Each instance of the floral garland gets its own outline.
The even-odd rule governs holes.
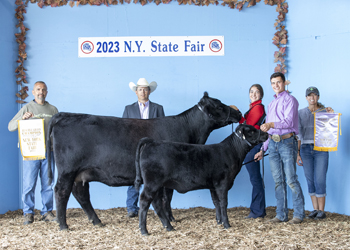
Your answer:
[[[26,33],[29,29],[24,26],[24,13],[26,13],[26,7],[28,2],[35,3],[41,8],[45,6],[58,7],[63,6],[68,4],[72,7],[76,6],[89,4],[90,5],[114,5],[126,3],[130,3],[131,0],[26,0],[25,3],[21,0],[16,0],[15,4],[18,6],[15,15],[18,21],[17,28],[19,28],[19,33],[15,33],[16,41],[19,45],[18,50],[18,59],[16,62],[19,64],[15,71],[17,80],[16,83],[21,86],[21,88],[16,95],[19,99],[15,102],[22,104],[27,102],[23,101],[28,97],[28,86],[23,85],[28,83],[26,79],[26,70],[24,67],[24,62],[27,58],[25,41],[26,39]],[[277,5],[276,10],[278,14],[276,21],[274,25],[277,30],[273,38],[273,44],[277,46],[278,51],[274,52],[274,62],[276,63],[280,62],[275,68],[274,72],[281,72],[285,74],[287,73],[286,60],[285,62],[286,52],[286,46],[288,39],[287,31],[284,24],[286,13],[288,13],[288,5],[285,0],[264,0],[265,4],[270,6]],[[246,7],[250,7],[255,5],[262,0],[223,0],[221,5],[230,7],[232,9],[237,9],[241,11],[245,4],[248,3]],[[193,4],[197,6],[207,6],[211,4],[219,5],[218,0],[176,0],[180,4]],[[139,3],[143,6],[148,3],[151,3],[153,0],[133,0],[135,4]],[[166,4],[170,3],[173,0],[154,0],[154,1],[157,6],[161,3]],[[291,82],[287,79],[286,83],[287,85]]]

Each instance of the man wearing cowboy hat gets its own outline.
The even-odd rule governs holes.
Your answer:
[[[157,83],[153,81],[149,84],[145,78],[140,78],[136,85],[132,82],[129,83],[129,88],[137,94],[138,101],[130,105],[126,106],[122,117],[125,118],[143,119],[147,119],[161,117],[165,117],[164,111],[162,106],[156,103],[149,101],[149,96],[157,87]],[[126,202],[128,214],[127,213],[128,217],[137,217],[139,208],[137,205],[139,196],[139,192],[133,186],[129,186],[127,193],[127,198]]]

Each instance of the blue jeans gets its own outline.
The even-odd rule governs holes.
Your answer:
[[[48,163],[47,159],[41,160],[23,161],[23,192],[22,196],[23,204],[23,214],[27,214],[29,213],[34,214],[35,198],[34,197],[38,174],[40,174],[41,184],[41,193],[42,203],[43,207],[40,213],[43,215],[53,209],[53,181],[50,186],[48,183],[49,180],[48,175]],[[54,179],[54,169],[55,164],[53,152],[51,150],[51,167]]]
[[[139,192],[133,187],[135,186],[129,186],[127,192],[127,201],[126,199],[127,211],[129,212],[133,212],[137,214],[139,209],[138,205],[137,207],[139,196]]]
[[[300,184],[296,172],[296,167],[297,151],[298,143],[295,137],[293,136],[289,138],[276,143],[270,138],[268,149],[269,147],[269,156],[270,166],[273,178],[275,182],[275,194],[277,201],[276,217],[282,221],[288,221],[287,193],[287,188],[286,190],[287,183],[290,188],[292,192],[293,205],[294,213],[293,217],[303,220],[305,216],[304,203],[304,198]]]
[[[328,168],[329,152],[319,151],[313,150],[314,145],[310,144],[302,144],[300,150],[300,155],[302,159],[303,163],[304,171],[307,182],[309,195],[319,197],[326,197],[326,176]]]
[[[263,182],[260,171],[260,163],[254,161],[245,165],[249,174],[250,180],[251,183],[253,187],[252,194],[252,198],[250,208],[250,212],[249,217],[255,218],[260,217],[264,217],[266,214],[265,192]],[[253,160],[256,153],[260,151],[262,144],[260,144],[256,146],[246,155],[244,162],[248,162]]]

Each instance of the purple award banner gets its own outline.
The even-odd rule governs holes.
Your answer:
[[[314,114],[314,150],[321,151],[337,151],[340,122],[340,113],[318,112]]]

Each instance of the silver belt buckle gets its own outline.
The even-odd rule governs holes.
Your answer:
[[[281,137],[279,135],[275,134],[274,133],[271,137],[272,140],[276,142],[280,142],[281,141]]]

